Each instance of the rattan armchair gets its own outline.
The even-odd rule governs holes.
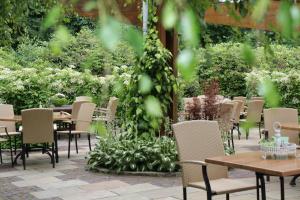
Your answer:
[[[211,200],[213,196],[217,195],[226,194],[226,199],[229,200],[229,194],[253,189],[256,189],[255,179],[250,183],[242,179],[228,179],[228,169],[224,167],[205,163],[204,160],[209,157],[220,156],[225,155],[224,148],[222,143],[221,134],[219,130],[218,123],[215,121],[195,120],[193,121],[187,121],[178,123],[173,125],[179,157],[179,162],[182,166],[183,199],[187,200],[187,188],[190,187],[201,189],[206,191],[208,200]]]
[[[21,135],[21,132],[17,131],[15,122],[4,121],[0,121],[0,126],[2,126],[2,128],[0,130],[0,137],[7,138],[10,145],[11,147],[12,145],[12,137],[14,140],[14,149],[15,155],[17,149],[16,138]],[[14,110],[12,105],[8,104],[0,104],[0,117],[2,118],[13,119],[15,115],[14,114]]]
[[[234,111],[233,122],[234,120],[233,125],[233,129],[236,129],[238,133],[238,138],[239,140],[241,135],[240,128],[240,118],[242,111],[243,113],[244,107],[244,102],[240,100],[233,100],[234,103],[236,103],[236,106]]]
[[[223,136],[227,138],[229,148],[231,145],[234,150],[234,148],[233,131],[233,120],[235,105],[236,107],[235,103],[221,103],[219,109],[219,115],[217,120],[219,124],[220,129]]]
[[[114,97],[111,97],[108,103],[107,108],[96,108],[95,113],[96,115],[94,119],[92,120],[97,121],[103,121],[107,123],[113,122],[115,119],[117,110],[118,102],[118,98]]]
[[[57,131],[57,134],[68,134],[69,138],[68,145],[68,158],[70,158],[70,152],[71,140],[73,136],[75,137],[75,141],[76,153],[78,153],[78,151],[77,136],[80,134],[87,134],[89,146],[90,151],[91,149],[90,133],[89,131],[90,125],[92,121],[93,114],[95,110],[96,105],[93,103],[82,103],[78,112],[77,115],[76,119],[73,119],[69,122],[66,123],[71,123],[69,130],[63,131]],[[72,124],[76,125],[74,130],[72,130]]]
[[[264,101],[262,100],[250,100],[252,101],[248,101],[247,105],[248,105],[246,116],[246,119],[244,119],[240,120],[240,123],[248,123],[246,127],[246,139],[248,139],[250,130],[249,124],[250,125],[258,124],[260,139],[261,137],[261,128],[262,114],[264,105]]]
[[[50,156],[53,169],[55,166],[55,147],[54,140],[53,117],[53,110],[45,108],[40,108],[36,109],[32,109],[22,110],[22,123],[23,127],[22,134],[22,149],[21,154],[23,165],[24,171],[26,168],[26,158],[25,154],[28,154],[29,145],[34,144],[43,144],[42,149],[43,154],[45,153]],[[50,147],[48,147],[49,145],[50,143]]]
[[[92,102],[92,98],[88,96],[78,96],[77,98],[76,96],[75,102],[78,101],[83,101]]]

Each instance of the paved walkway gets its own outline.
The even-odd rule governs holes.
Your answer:
[[[23,170],[21,164],[12,169],[9,164],[0,165],[0,199],[9,200],[35,200],[39,199],[52,200],[89,200],[93,199],[98,200],[148,200],[152,199],[161,200],[175,200],[182,199],[181,177],[149,177],[116,175],[111,175],[86,171],[85,168],[87,160],[85,158],[88,151],[87,141],[85,137],[81,137],[79,143],[79,155],[72,151],[71,155],[71,159],[67,160],[66,139],[59,140],[60,156],[60,163],[57,164],[55,169],[52,168],[48,157],[37,152],[30,154],[27,164],[27,170]],[[258,132],[255,130],[250,133],[250,138],[247,142],[243,137],[240,141],[236,140],[236,147],[239,152],[258,150]],[[267,184],[267,198],[273,200],[280,198],[278,178],[271,178],[271,182]],[[297,187],[291,188],[287,183],[286,188],[286,200],[300,199],[300,182]],[[248,191],[246,192],[233,194],[231,199],[236,200],[245,200],[256,199],[256,195],[255,191]],[[239,170],[230,170],[230,176],[234,178],[246,178],[252,181],[254,176],[253,173]],[[206,194],[202,191],[195,189],[188,189],[188,200],[199,199],[206,199]],[[4,162],[9,162],[8,156],[4,155]],[[225,199],[225,196],[218,196],[213,199]]]

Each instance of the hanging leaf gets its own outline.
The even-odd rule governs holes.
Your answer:
[[[166,29],[170,29],[174,27],[176,23],[178,17],[177,15],[176,8],[173,1],[167,1],[167,2],[164,6],[162,14],[162,21],[163,25]]]
[[[242,47],[242,56],[246,63],[250,64],[248,65],[253,65],[255,62],[255,54],[254,54],[252,49],[250,45],[246,44],[245,43]]]
[[[191,47],[197,47],[199,43],[200,30],[200,26],[197,21],[197,19],[192,9],[186,9],[184,13],[182,15],[180,21],[180,30],[182,34],[183,40],[184,41],[186,46]]]
[[[146,100],[145,101],[145,107],[148,115],[149,114],[150,116],[157,117],[161,117],[162,115],[162,111],[159,100],[153,96],[148,96]]]
[[[120,40],[121,40],[121,36],[122,30],[120,22],[111,17],[109,17],[101,24],[99,32],[99,37],[105,46],[107,48],[110,50],[114,50],[117,46]]]
[[[278,91],[276,87],[273,82],[269,79],[265,79],[260,83],[259,88],[259,94],[265,98],[267,106],[270,107],[278,107],[280,103],[280,96]]]
[[[181,51],[177,58],[176,65],[179,71],[182,75],[185,80],[188,80],[192,79],[195,73],[196,63],[194,52],[190,49],[184,49],[186,50]]]
[[[128,42],[137,54],[137,55],[142,56],[143,52],[143,35],[141,31],[140,31],[136,28],[132,26],[132,27],[129,28],[125,33],[124,39]]]
[[[151,91],[152,87],[152,83],[151,79],[148,75],[144,74],[143,76],[142,74],[139,80],[139,89],[141,93],[146,94],[144,93],[149,93]]]
[[[291,5],[290,3],[286,1],[282,1],[280,4],[279,13],[278,11],[277,17],[277,21],[280,26],[281,30],[281,31],[283,35],[284,36],[288,38],[292,38],[293,34],[293,19],[292,19],[290,11]]]
[[[270,0],[257,0],[255,4],[253,10],[252,17],[255,21],[260,22],[262,21],[266,13],[267,13],[270,2]]]
[[[61,6],[58,5],[56,6],[51,9],[43,22],[42,27],[43,29],[47,29],[53,26],[58,23],[59,19],[60,19],[62,10]]]

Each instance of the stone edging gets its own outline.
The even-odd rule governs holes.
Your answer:
[[[117,172],[116,170],[112,170],[104,168],[97,168],[90,171],[105,173],[108,174],[124,175],[141,176],[159,177],[179,177],[181,176],[181,172],[157,172],[149,171],[141,172],[125,171]],[[86,169],[89,170],[91,169]]]

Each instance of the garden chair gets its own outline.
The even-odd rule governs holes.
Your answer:
[[[2,153],[2,147],[1,143],[7,142],[7,139],[5,138],[0,137],[0,164],[3,164]],[[13,158],[12,151],[11,142],[10,145],[11,158],[12,166],[13,164]],[[0,130],[1,128],[6,129],[6,127],[2,126],[0,126]]]
[[[264,100],[264,97],[251,97],[251,100]]]
[[[54,156],[55,158],[54,138],[53,117],[53,110],[45,108],[38,108],[32,109],[22,110],[22,124],[23,128],[22,133],[22,150],[20,154],[22,158],[23,162],[23,167],[25,171],[26,167],[26,158],[25,154],[28,154],[28,149],[29,145],[33,144],[35,145],[39,144],[43,144],[42,151],[43,155],[45,153],[49,155],[51,159],[52,166],[55,167],[55,161]],[[51,147],[48,147],[50,143]]]
[[[9,145],[12,146],[12,136],[14,139],[14,152],[16,155],[17,145],[17,137],[21,135],[21,133],[17,131],[16,130],[16,124],[15,122],[1,121],[0,122],[0,126],[2,126],[2,128],[0,130],[0,137],[7,137],[8,139]],[[14,114],[14,110],[12,105],[8,104],[0,104],[0,117],[2,118],[13,119],[15,115]]]
[[[234,103],[222,103],[221,105],[220,103],[218,121],[221,132],[223,137],[228,141],[228,145],[230,148],[231,144],[233,149],[234,149],[233,132],[232,130],[233,128],[233,121],[235,105]]]
[[[269,109],[264,109],[264,123],[265,129],[268,133],[268,137],[271,138],[274,136],[275,132],[273,126],[275,122],[284,123],[293,123],[298,124],[298,113],[297,109],[289,108],[271,108]],[[299,144],[299,133],[298,131],[290,130],[281,130],[281,132],[282,136],[286,136],[289,137],[289,142],[292,143]],[[296,179],[300,176],[296,176],[291,180],[290,184],[292,185],[296,185]]]
[[[96,118],[95,116],[94,121],[103,121],[107,123],[113,122],[115,120],[116,114],[118,103],[118,98],[114,97],[111,97],[108,103],[107,108],[96,108],[95,112],[96,114]]]
[[[76,96],[75,102],[79,101],[83,101],[92,102],[92,98],[88,96],[78,96],[77,98]]]
[[[192,187],[204,190],[207,192],[207,199],[211,200],[212,196],[226,194],[226,199],[229,200],[229,194],[253,189],[257,188],[254,180],[252,184],[242,179],[228,179],[228,169],[224,167],[205,163],[204,160],[209,157],[220,156],[225,155],[224,149],[217,121],[197,120],[192,121],[187,121],[178,123],[173,125],[174,132],[176,140],[179,157],[179,162],[182,166],[183,199],[187,200],[187,187]]]
[[[240,123],[247,123],[246,126],[246,139],[248,139],[249,135],[250,128],[249,126],[253,125],[258,124],[260,139],[261,137],[261,122],[264,103],[264,101],[262,100],[250,100],[247,105],[248,105],[246,116],[246,119],[244,119],[240,120]]]
[[[83,103],[83,105],[82,103],[78,112],[77,117],[76,119],[72,119],[70,123],[71,123],[69,130],[63,131],[57,131],[57,134],[68,134],[69,138],[68,145],[68,158],[70,158],[70,151],[71,139],[74,134],[75,140],[76,153],[78,154],[78,150],[77,137],[79,134],[87,134],[90,152],[91,150],[91,145],[89,128],[92,121],[93,114],[95,110],[96,105],[93,103]],[[71,127],[72,123],[73,124],[75,125],[75,129],[73,131]]]
[[[239,100],[244,102],[245,105],[247,98],[242,96],[236,96],[238,97],[234,97],[233,100]]]
[[[241,113],[243,110],[244,106],[244,102],[240,100],[233,100],[233,101],[236,105],[235,109],[234,110],[233,123],[233,127],[232,132],[233,134],[233,130],[236,129],[238,133],[238,138],[240,139],[241,134],[240,129],[240,119]]]

